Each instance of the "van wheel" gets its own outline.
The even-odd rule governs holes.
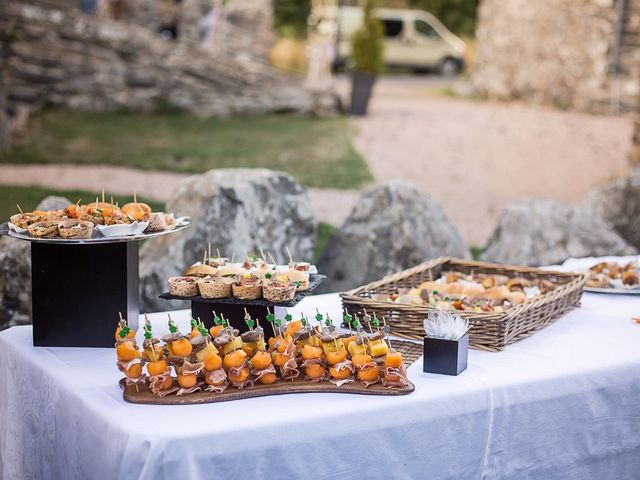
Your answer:
[[[449,78],[453,77],[459,74],[462,69],[462,63],[457,59],[451,57],[447,57],[441,61],[439,70],[442,76]]]

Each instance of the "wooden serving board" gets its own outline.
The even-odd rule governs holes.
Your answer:
[[[139,385],[137,391],[135,385],[127,385],[124,378],[120,380],[120,385],[123,390],[123,397],[125,401],[138,404],[169,405],[181,405],[213,403],[265,396],[298,393],[336,393],[391,396],[405,395],[414,391],[415,387],[410,381],[408,386],[404,388],[389,388],[379,384],[373,385],[365,388],[358,380],[338,387],[329,382],[314,383],[306,380],[302,377],[291,381],[278,380],[275,384],[269,385],[257,384],[250,388],[241,390],[231,387],[219,394],[199,391],[194,393],[182,396],[171,394],[163,398],[155,396],[149,389],[147,385]]]

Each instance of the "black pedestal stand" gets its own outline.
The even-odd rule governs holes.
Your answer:
[[[0,234],[31,242],[32,306],[33,338],[34,346],[63,347],[113,347],[115,342],[114,336],[119,311],[127,319],[131,328],[137,330],[139,313],[138,304],[139,293],[138,288],[138,242],[179,231],[191,225],[189,217],[177,219],[175,229],[139,235],[133,237],[105,238],[94,232],[94,238],[83,240],[33,238],[29,234],[10,231],[7,224],[0,225]]]
[[[34,242],[31,246],[32,284],[32,313],[34,346],[83,347],[113,347],[115,326],[120,312],[129,322],[130,328],[137,329],[138,317],[138,242],[73,245],[41,243]]]

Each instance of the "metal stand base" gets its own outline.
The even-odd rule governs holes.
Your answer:
[[[212,326],[214,317],[213,310],[219,315],[223,315],[225,319],[229,319],[229,324],[243,333],[249,330],[244,320],[245,314],[245,308],[254,320],[258,319],[262,328],[264,329],[265,339],[266,340],[274,335],[270,324],[265,318],[268,313],[267,306],[247,304],[213,303],[210,301],[204,302],[193,300],[191,302],[191,313],[193,318],[200,318],[208,328]],[[273,314],[274,307],[269,308]]]
[[[71,347],[113,347],[119,311],[128,320],[131,328],[138,329],[138,242],[82,244],[31,243],[32,281],[32,313],[34,346]]]

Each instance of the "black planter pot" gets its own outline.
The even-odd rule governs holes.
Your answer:
[[[355,72],[352,76],[351,108],[351,115],[358,115],[362,116],[367,114],[367,109],[373,86],[376,79],[375,75],[359,73]]]
[[[469,338],[468,333],[458,340],[448,340],[428,337],[424,337],[423,371],[427,373],[432,373],[457,376],[467,368]]]

